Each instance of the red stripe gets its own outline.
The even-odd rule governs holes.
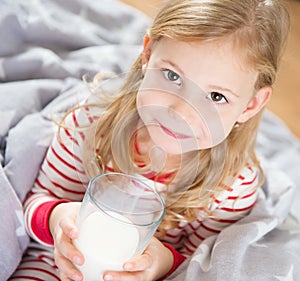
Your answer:
[[[50,182],[54,185],[54,186],[59,188],[67,192],[74,194],[84,195],[85,193],[85,191],[75,191],[73,188],[72,190],[68,189],[53,181]],[[84,186],[84,183],[81,184]]]
[[[188,237],[187,240],[195,249],[196,247],[197,249],[198,245],[195,245],[190,239],[190,237]]]
[[[180,244],[185,237],[184,235],[181,235],[177,241],[174,241],[174,244]]]
[[[45,262],[46,261],[42,261],[37,258],[34,258],[30,256],[26,256],[25,254],[23,261],[22,259],[22,263],[19,268],[19,269],[23,268],[21,267],[26,264],[37,263],[39,262],[44,264]],[[41,249],[36,249],[39,250]]]
[[[114,169],[108,166],[105,167],[108,172],[114,172]]]
[[[253,179],[254,180],[252,180],[249,182],[243,182],[242,185],[248,185],[253,184],[253,183],[256,179],[258,175],[258,173],[256,173]]]
[[[178,238],[178,236],[182,233],[179,233],[175,235],[168,233],[166,233],[166,237],[174,238]]]
[[[79,125],[76,118],[75,112],[73,109],[72,114],[72,118],[75,125],[75,127],[79,127]]]
[[[63,143],[59,141],[59,143],[63,150],[68,154],[79,162],[82,163],[82,160],[77,156],[70,151]]]
[[[39,179],[37,179],[35,183],[42,189],[45,190],[50,194],[56,197],[56,194],[41,183]],[[42,172],[45,174],[43,171]],[[36,194],[35,192],[34,194]]]
[[[56,157],[58,159],[64,164],[70,168],[82,174],[85,174],[84,171],[79,170],[74,166],[69,163],[60,156],[58,154],[55,150],[53,146],[51,144],[51,150]]]
[[[184,247],[188,252],[193,253],[194,251],[189,248],[185,243],[184,246]]]
[[[45,259],[50,260],[54,262],[55,261],[53,257],[49,255],[49,256],[44,254],[40,254],[39,256],[38,254],[38,258],[43,261],[45,261]],[[47,261],[46,263],[48,263]]]
[[[172,239],[178,239],[174,241],[172,241],[172,244],[177,244],[181,242],[184,238],[184,236],[182,235],[178,236],[180,235],[174,236],[176,235],[169,236],[171,235],[166,234],[166,237],[168,237]]]
[[[243,199],[248,198],[255,194],[257,191],[258,190],[254,190],[253,192],[242,197],[236,196],[229,196],[228,199],[229,200]]]
[[[239,212],[249,210],[255,205],[256,201],[254,203],[247,207],[238,209],[226,208],[224,207],[219,209],[229,212]]]
[[[23,260],[22,259],[22,264],[20,266],[20,270],[25,264],[40,263],[45,264],[43,263],[49,264],[46,261],[38,259],[39,258],[34,257],[34,258],[30,256],[25,256]],[[30,250],[35,249],[33,250],[40,251],[42,250],[39,248],[34,247],[30,246]],[[50,265],[52,268],[57,269],[57,266],[55,265]],[[54,257],[53,260],[54,262]]]
[[[64,128],[64,130],[66,134],[69,138],[71,140],[77,145],[79,145],[78,141],[71,135],[68,129]]]
[[[85,136],[83,132],[81,131],[79,131],[79,134],[84,142],[85,139]]]
[[[214,233],[220,233],[220,230],[213,229],[207,226],[202,223],[202,227],[206,230]]]
[[[246,167],[252,172],[253,172],[253,168],[247,163]]]
[[[175,228],[182,230],[184,227],[185,226],[178,226]]]
[[[244,176],[240,175],[237,177],[241,180],[244,180],[246,178]]]
[[[188,223],[188,226],[194,231],[198,228],[196,227],[195,227],[191,224],[193,223]]]
[[[219,199],[214,199],[214,202],[218,204],[219,204],[223,201],[217,200]]]
[[[30,280],[41,281],[45,281],[45,280],[31,276],[18,275],[16,276],[9,277],[11,278],[8,280],[18,279],[20,278]]]
[[[23,270],[27,270],[34,271],[43,272],[47,274],[52,276],[53,277],[57,280],[60,281],[60,278],[56,275],[51,272],[41,268],[31,267],[21,267],[18,269]],[[44,264],[45,262],[43,261],[39,261]]]
[[[255,190],[251,193],[241,197],[237,196],[230,196],[225,199],[226,200],[231,200],[244,199],[250,197],[255,194],[257,190]],[[214,201],[215,203],[220,204],[222,201],[215,198]]]
[[[87,115],[88,119],[90,123],[93,123],[94,120],[98,119],[96,116],[95,118],[91,117],[88,113]],[[86,106],[85,108],[86,112],[88,112],[89,114],[90,109],[89,111],[89,107]]]
[[[69,177],[56,168],[48,159],[46,156],[46,161],[51,169],[53,170],[62,177],[67,180],[74,183],[81,184],[82,184],[82,181],[79,181]]]
[[[238,221],[238,220],[223,219],[214,218],[210,218],[213,220],[217,222],[224,223],[234,223]]]
[[[171,177],[174,176],[175,172],[174,172],[163,174],[159,176],[158,177],[156,172],[150,172],[146,174],[141,175],[148,179],[153,181],[157,181],[156,182],[164,184],[170,181]],[[142,167],[141,164],[140,167]]]
[[[72,111],[72,115],[73,121],[75,125],[75,127],[80,127],[77,120],[75,113],[75,111]],[[85,138],[85,136],[83,132],[79,131],[79,133],[83,141]]]
[[[203,241],[204,239],[205,241],[205,237],[201,236],[199,233],[195,232],[194,233],[194,234],[198,239]]]

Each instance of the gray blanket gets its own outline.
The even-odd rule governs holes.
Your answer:
[[[86,72],[92,77],[96,72],[110,70],[119,73],[126,72],[140,50],[144,33],[150,22],[146,16],[131,8],[115,0],[103,0],[99,1],[87,0],[1,0],[0,5],[0,92],[0,186],[1,190],[0,213],[0,280],[6,280],[16,268],[28,243],[29,239],[24,228],[21,203],[32,186],[46,151],[56,128],[52,121],[53,115],[57,117],[79,101],[84,88],[81,78]],[[300,165],[300,143],[280,120],[270,113],[266,111],[260,131],[257,149],[266,171],[267,181],[260,193],[258,202],[249,216],[203,242],[191,258],[186,261],[168,280],[180,281],[209,280],[239,281],[300,280],[300,181],[299,177]]]

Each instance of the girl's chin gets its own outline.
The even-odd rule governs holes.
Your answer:
[[[194,151],[196,151],[200,150],[199,146],[192,139],[188,140],[175,140],[177,139],[170,140],[168,137],[167,139],[162,137],[152,137],[152,141],[154,142],[154,145],[160,147],[165,153],[178,155]]]

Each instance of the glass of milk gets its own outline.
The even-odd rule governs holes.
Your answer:
[[[163,200],[157,192],[145,184],[142,179],[127,175],[118,173],[105,173],[97,176],[91,180],[85,194],[77,221],[79,232],[79,237],[74,242],[75,245],[85,258],[85,263],[81,266],[77,266],[84,276],[84,281],[97,281],[102,280],[103,273],[108,270],[121,271],[123,263],[130,259],[141,254],[145,249],[156,230],[163,217],[165,212]]]

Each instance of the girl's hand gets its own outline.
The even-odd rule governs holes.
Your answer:
[[[84,258],[82,254],[76,249],[72,242],[72,241],[78,237],[78,230],[76,226],[76,219],[80,209],[81,203],[77,202],[70,202],[68,203],[62,203],[56,206],[52,211],[49,220],[49,228],[51,233],[54,240],[54,256],[55,262],[59,270],[61,281],[68,281],[72,280],[76,281],[82,280],[82,275],[78,269],[73,264],[82,265],[84,262]]]
[[[103,276],[105,281],[111,281],[115,280],[120,281],[151,281],[156,280],[166,275],[173,266],[174,258],[172,252],[161,243],[158,239],[153,237],[148,246],[142,255],[123,264],[124,272],[107,271]]]

